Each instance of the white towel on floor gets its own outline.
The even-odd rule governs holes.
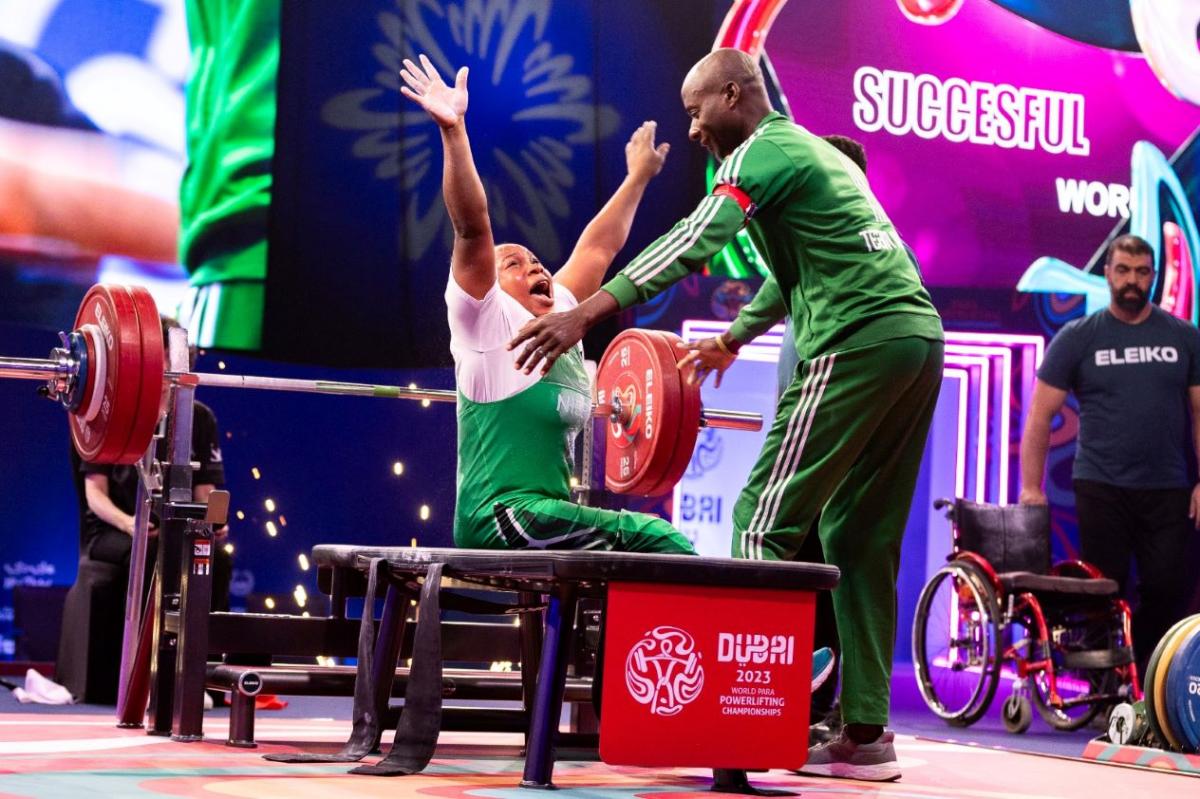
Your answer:
[[[20,703],[35,703],[56,705],[71,704],[75,702],[68,689],[44,676],[31,667],[26,674],[25,686],[16,688],[12,691]]]

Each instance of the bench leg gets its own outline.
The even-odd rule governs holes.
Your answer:
[[[541,655],[543,626],[542,609],[521,612],[520,617],[521,678],[522,686],[522,707],[528,719],[532,718],[533,706],[537,683],[538,665]],[[519,601],[524,605],[531,606],[539,602],[539,595],[531,592],[520,592]],[[528,723],[526,733],[526,746],[528,746]]]
[[[255,711],[256,707],[256,697],[245,694],[235,688],[231,693],[230,722],[229,734],[227,745],[236,747],[253,748],[257,746],[254,739]]]
[[[371,700],[376,719],[380,719],[372,751],[377,751],[384,728],[382,720],[389,706],[398,660],[407,622],[407,613],[411,595],[401,586],[389,581],[381,616],[379,630],[376,641],[371,680],[374,692]]]
[[[555,738],[561,713],[577,596],[574,584],[556,585],[545,612],[545,626],[542,651],[529,734],[526,760],[521,787],[552,789]]]
[[[368,583],[360,625],[358,645],[358,663],[355,681],[352,731],[345,745],[337,754],[293,753],[277,753],[264,755],[265,759],[275,762],[304,763],[357,762],[377,747],[381,736],[380,715],[376,710],[381,704],[386,709],[395,663],[392,640],[399,640],[404,614],[396,612],[405,608],[407,595],[394,586],[383,559],[371,559],[368,572]],[[391,654],[388,675],[388,692],[380,696],[375,683],[380,667],[377,661],[377,645]],[[379,634],[383,642],[376,635],[374,607],[382,580],[388,591],[388,599],[385,603],[383,629]],[[392,631],[389,626],[398,628]]]

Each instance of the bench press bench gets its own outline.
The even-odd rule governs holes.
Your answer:
[[[421,772],[432,758],[441,726],[443,676],[440,622],[444,579],[515,594],[512,605],[478,602],[478,612],[542,613],[542,631],[537,671],[522,669],[530,720],[522,787],[552,788],[555,738],[567,683],[568,650],[580,598],[597,597],[604,603],[600,660],[596,680],[601,683],[600,755],[607,764],[735,769],[799,768],[806,758],[815,593],[835,586],[840,572],[830,565],[630,553],[389,548],[324,545],[313,548],[312,562],[325,574],[360,573],[366,580],[366,610],[383,594],[383,611],[378,622],[370,611],[362,614],[351,737],[335,755],[297,753],[266,755],[267,759],[284,762],[356,762],[375,750],[381,738],[410,600],[417,600],[418,613],[405,697],[391,750],[378,764],[354,768],[351,774],[398,775]]]

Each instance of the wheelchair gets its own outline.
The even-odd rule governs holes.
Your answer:
[[[1001,708],[1004,725],[1009,732],[1024,733],[1032,723],[1032,706],[1047,723],[1057,730],[1078,730],[1117,703],[1139,701],[1142,695],[1133,654],[1130,607],[1118,594],[1118,584],[1084,561],[1066,561],[1051,565],[1049,508],[1044,506],[999,506],[940,498],[933,508],[945,511],[953,530],[953,551],[923,589],[917,604],[913,632],[913,658],[919,690],[929,709],[952,726],[969,726],[986,714],[1003,676],[1012,679],[1013,689]]]

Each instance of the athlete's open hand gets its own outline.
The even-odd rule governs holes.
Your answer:
[[[647,182],[661,171],[670,148],[669,142],[655,145],[656,122],[647,120],[632,135],[625,147],[628,174],[631,178]]]
[[[399,74],[407,85],[400,88],[400,92],[420,105],[441,128],[452,128],[462,121],[468,106],[467,76],[469,68],[463,67],[458,71],[453,88],[446,84],[428,57],[422,53],[419,57],[421,66],[406,58]]]

